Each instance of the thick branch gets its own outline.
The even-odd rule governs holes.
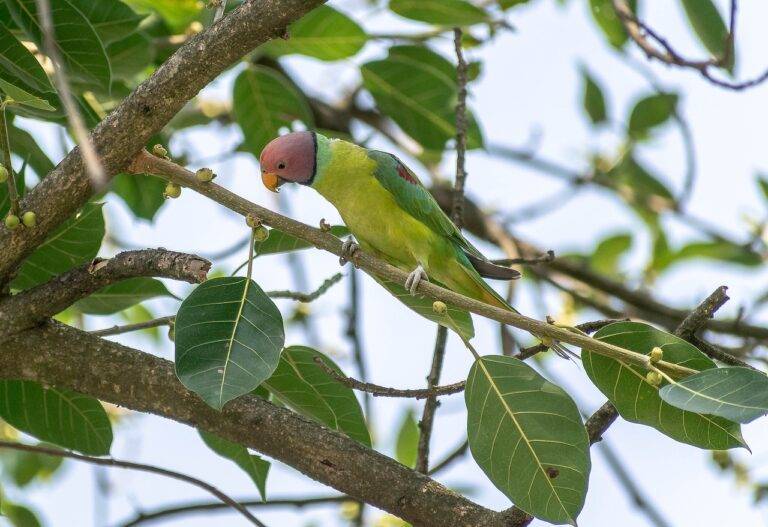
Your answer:
[[[247,0],[229,15],[203,32],[191,38],[178,50],[94,129],[90,137],[109,178],[122,170],[142,147],[193,97],[207,84],[251,50],[269,39],[282,36],[287,25],[324,1],[322,0]],[[93,193],[80,150],[76,148],[25,197],[21,209],[37,211],[37,227],[33,229],[0,230],[0,285],[23,258],[29,254],[63,221],[86,203]]]
[[[60,275],[43,284],[8,298],[0,302],[0,336],[29,328],[62,311],[74,303],[107,286],[129,278],[140,277],[162,277],[197,283],[204,281],[212,263],[198,256],[161,249],[149,249],[145,250],[123,252],[110,259],[97,259]]]
[[[0,346],[0,377],[8,379],[26,379],[66,388],[141,412],[157,414],[201,429],[254,449],[294,467],[308,476],[362,501],[370,503],[415,525],[442,527],[507,527],[507,516],[481,507],[430,479],[366,447],[342,434],[325,428],[286,409],[275,406],[257,397],[245,396],[229,403],[221,413],[213,409],[178,382],[170,362],[56,323],[52,323],[15,335]]]

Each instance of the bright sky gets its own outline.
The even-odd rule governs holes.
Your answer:
[[[619,122],[627,115],[633,99],[650,91],[647,82],[606,46],[586,10],[586,1],[571,0],[564,10],[548,0],[540,0],[509,14],[517,32],[505,34],[470,56],[484,59],[483,77],[471,86],[471,105],[480,118],[487,142],[521,147],[539,133],[539,153],[577,168],[585,166],[587,155],[597,146],[607,151],[619,141],[614,131],[594,136],[581,109],[580,63],[586,65],[607,92],[610,113]],[[681,108],[693,128],[699,172],[690,209],[738,237],[745,215],[760,218],[766,210],[754,182],[755,173],[768,168],[768,149],[764,148],[767,86],[736,94],[710,86],[695,74],[652,66],[665,87],[682,91]],[[750,493],[728,477],[720,477],[706,452],[674,442],[651,429],[618,420],[606,436],[647,496],[651,496],[672,527],[764,524],[766,513],[752,506]],[[109,481],[109,497],[94,509],[95,469],[70,463],[53,484],[36,487],[25,496],[52,525],[118,525],[137,511],[208,496],[198,489],[158,477],[112,470],[103,474]],[[422,387],[430,362],[435,330],[431,324],[411,313],[366,277],[363,282],[363,332],[368,364],[376,383],[401,387]],[[251,481],[234,465],[210,452],[191,428],[159,418],[132,414],[115,431],[114,457],[156,464],[200,477],[236,497],[257,497]],[[136,244],[210,254],[247,234],[243,220],[187,190],[180,199],[166,205],[152,226],[129,218],[119,199],[107,200],[108,226],[121,238]],[[622,263],[627,271],[640,268],[648,243],[640,223],[603,193],[587,191],[553,214],[520,226],[519,232],[540,246],[560,253],[592,247],[596,239],[617,231],[639,232],[632,254]],[[721,312],[730,315],[761,292],[768,274],[719,264],[699,263],[668,273],[653,289],[659,297],[679,306],[692,305],[723,283],[730,286],[731,301]],[[485,206],[513,210],[555,192],[562,183],[473,151],[468,160],[468,192]],[[579,521],[581,525],[639,527],[650,525],[622,491],[596,447],[587,501]],[[347,287],[346,281],[311,305],[324,348],[352,373],[350,347],[343,334]],[[346,87],[356,84],[354,65],[382,54],[379,46],[371,45],[353,62],[326,64],[296,57],[288,63],[314,94],[338,94],[339,78]],[[746,77],[765,69],[763,20],[768,19],[768,5],[752,2],[743,4],[739,21],[739,72]],[[500,510],[510,505],[468,456],[437,478],[486,506]],[[219,176],[218,182],[259,203],[275,207],[274,197],[261,186],[254,158],[240,155],[213,167]],[[642,150],[642,158],[660,171],[673,188],[680,189],[684,168],[680,137],[672,126]],[[441,400],[433,444],[434,460],[462,442],[466,429],[463,397],[453,396]],[[221,153],[239,141],[238,129],[209,127],[206,132],[192,131],[176,138],[170,153],[189,152],[193,160]],[[645,19],[693,53],[699,49],[686,27],[678,2],[644,1]],[[594,410],[604,399],[588,381],[581,367],[564,361],[546,361],[557,381],[574,395],[586,411]],[[256,511],[268,526],[343,525],[333,507]],[[267,484],[269,497],[329,494],[334,492],[275,462]],[[418,406],[406,400],[375,399],[377,449],[391,454],[397,424],[404,409]],[[296,217],[316,225],[320,218],[338,219],[336,212],[309,189],[286,189],[284,196]],[[372,9],[362,0],[330,2],[377,32],[418,28]],[[738,452],[737,458],[748,460],[757,475],[768,476],[768,429],[764,419],[743,429],[754,453]],[[258,258],[253,276],[265,290],[294,287],[283,256]],[[516,305],[531,316],[557,315],[560,297],[535,298],[537,292],[524,284]],[[328,253],[304,253],[311,289],[339,270],[336,259]],[[443,383],[465,378],[471,361],[459,340],[450,338]],[[227,515],[183,517],[163,524],[184,526],[247,525],[236,513]],[[498,352],[497,326],[476,319],[476,348],[486,354]],[[128,335],[120,340],[171,360],[172,344]],[[228,74],[204,92],[207,97],[228,98],[234,76]],[[173,314],[177,303],[163,300],[150,303],[157,315]],[[58,136],[35,126],[43,141],[58,153]],[[691,237],[689,230],[672,226],[675,244]],[[287,344],[307,343],[300,331],[288,331]],[[90,328],[111,326],[112,318],[89,319]],[[229,271],[244,258],[240,255],[216,266]],[[183,296],[191,288],[173,282],[172,289]],[[448,55],[451,45],[447,39],[440,48]],[[286,317],[292,305],[280,303]],[[452,160],[446,160],[446,175],[451,173]],[[498,252],[483,246],[490,256]]]

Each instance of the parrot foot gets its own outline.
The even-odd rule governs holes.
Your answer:
[[[361,247],[350,237],[343,242],[342,247],[342,253],[339,259],[339,264],[343,266],[344,265],[351,260],[353,260],[355,254]]]
[[[408,275],[408,277],[405,282],[405,288],[409,290],[412,295],[416,295],[417,289],[419,285],[422,280],[429,281],[429,279],[424,269],[420,264],[418,267]]]

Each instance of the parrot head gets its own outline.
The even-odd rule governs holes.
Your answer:
[[[317,137],[315,133],[310,131],[301,131],[287,134],[272,140],[263,150],[260,156],[261,175],[264,185],[273,192],[277,192],[280,185],[290,182],[311,186],[317,167],[316,159],[317,155]]]

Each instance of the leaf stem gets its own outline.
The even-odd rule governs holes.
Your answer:
[[[19,206],[19,198],[14,171],[12,165],[11,153],[9,137],[7,126],[6,107],[8,103],[8,98],[0,104],[0,149],[2,149],[3,163],[8,172],[7,184],[10,203],[10,214],[18,216],[20,211]]]

